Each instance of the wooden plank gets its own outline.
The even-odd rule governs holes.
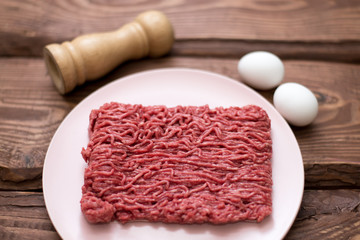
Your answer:
[[[290,231],[285,239],[327,239],[331,240],[346,239],[360,239],[360,190],[319,190],[317,191],[305,191],[301,207],[295,222]]]
[[[0,101],[0,189],[38,189],[41,185],[41,174],[43,163],[48,146],[54,133],[66,115],[85,97],[102,86],[116,79],[127,75],[145,70],[168,67],[185,67],[202,69],[225,75],[240,81],[237,71],[237,59],[173,57],[129,62],[119,67],[107,76],[98,81],[86,84],[78,88],[73,92],[65,96],[59,96],[46,73],[45,66],[42,59],[30,59],[22,58],[0,59]],[[313,90],[320,104],[319,114],[314,124],[303,128],[293,128],[303,154],[303,158],[306,171],[306,181],[307,187],[329,186],[359,186],[360,144],[360,112],[355,109],[360,109],[360,81],[360,65],[321,62],[301,61],[285,61],[286,74],[285,78],[286,82],[292,81],[301,83]],[[271,102],[273,91],[260,91],[260,93]],[[319,169],[318,164],[326,164],[326,169]]]
[[[302,239],[357,239],[360,235],[360,190],[347,190],[305,190],[301,206],[299,212],[291,229],[288,233],[285,239],[289,240]],[[0,238],[4,240],[13,239],[44,239],[51,240],[59,238],[47,214],[42,194],[41,192],[22,192],[0,191]]]
[[[79,35],[88,33],[108,31],[117,29],[126,23],[133,20],[140,12],[155,8],[165,12],[173,24],[177,40],[200,40],[204,39],[217,40],[245,40],[250,45],[250,49],[258,46],[259,41],[265,43],[265,49],[269,48],[280,43],[294,43],[297,47],[297,51],[303,50],[301,44],[313,43],[315,49],[323,44],[329,44],[335,50],[327,52],[324,46],[314,52],[320,51],[325,55],[339,56],[345,53],[351,55],[345,58],[357,58],[359,51],[360,27],[360,2],[356,0],[341,0],[329,1],[325,0],[313,1],[309,0],[303,1],[239,1],[235,0],[217,1],[182,1],[166,1],[162,2],[148,1],[140,4],[136,1],[132,2],[94,1],[62,1],[10,0],[2,0],[0,6],[0,55],[35,56],[40,56],[45,45],[50,43],[70,40]],[[293,50],[292,45],[285,44],[283,49],[291,53]],[[305,51],[307,57],[317,57],[322,56]],[[346,51],[355,45],[354,52]],[[216,54],[216,49],[210,49],[210,53]],[[241,47],[243,42],[236,42]]]
[[[311,163],[305,163],[305,184],[306,188],[320,189],[324,187],[360,187],[360,166],[359,162],[353,163],[354,164],[349,163],[345,164],[340,162],[336,163],[325,163],[327,162],[319,163],[321,162],[315,164]]]
[[[59,95],[53,87],[51,82],[47,76],[44,63],[42,59],[1,59],[0,72],[4,73],[0,77],[0,147],[0,188],[7,189],[37,189],[41,188],[41,176],[43,163],[48,146],[52,137],[62,120],[75,105],[80,101],[75,98],[71,99],[65,99]]]
[[[237,58],[244,55],[249,52],[262,50],[271,52],[285,60],[316,60],[340,62],[359,63],[360,61],[360,42],[353,41],[339,42],[325,42],[321,41],[317,42],[306,42],[294,41],[296,42],[284,41],[248,40],[204,39],[185,39],[183,40],[176,40],[172,50],[172,55],[181,56],[185,56],[202,57],[207,56],[225,58]]]
[[[0,239],[6,240],[9,239],[45,239],[49,240],[56,239],[60,239],[53,226],[50,220],[45,207],[43,196],[41,192],[8,192],[0,192]]]

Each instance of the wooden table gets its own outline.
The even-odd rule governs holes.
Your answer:
[[[306,127],[293,129],[302,152],[305,171],[305,190],[300,211],[285,239],[360,239],[360,42],[360,2],[356,0],[310,1],[239,1],[235,0],[221,1],[84,1],[77,0],[69,1],[2,0],[0,4],[0,223],[0,239],[55,239],[59,238],[47,214],[42,193],[42,168],[47,149],[54,133],[66,115],[84,98],[102,86],[118,78],[144,70],[168,67],[188,67],[212,71],[241,81],[237,68],[238,59],[246,53],[257,50],[265,50],[275,53],[284,61],[286,72],[284,81],[302,83],[313,91],[319,102],[319,114],[314,123]],[[175,27],[176,41],[170,54],[160,59],[146,59],[125,63],[97,82],[85,85],[65,96],[59,95],[53,86],[42,58],[42,49],[46,44],[70,40],[81,34],[113,30],[130,21],[139,13],[150,9],[157,9],[166,13]],[[272,102],[273,91],[261,91],[262,95]]]

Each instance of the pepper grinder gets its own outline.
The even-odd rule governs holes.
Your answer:
[[[174,42],[174,32],[171,24],[167,17],[161,12],[157,11],[146,11],[137,16],[134,21],[126,24],[116,31],[101,33],[88,34],[77,37],[70,42],[66,41],[61,44],[49,44],[44,49],[44,58],[48,72],[53,82],[57,89],[61,94],[65,94],[73,90],[76,86],[81,85],[87,81],[95,80],[109,72],[125,61],[138,59],[149,56],[153,58],[162,56],[169,52]]]

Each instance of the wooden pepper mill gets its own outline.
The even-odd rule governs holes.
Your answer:
[[[162,13],[158,11],[149,11],[139,14],[133,22],[126,24],[116,31],[111,32],[91,34],[80,36],[69,42],[67,41],[61,44],[53,44],[47,45],[44,49],[44,57],[47,68],[55,86],[62,95],[73,90],[76,86],[81,85],[88,80],[94,80],[104,75],[123,62],[132,59],[139,59],[147,56],[152,57],[159,57],[169,52],[174,42],[174,32],[171,24],[167,17]]]

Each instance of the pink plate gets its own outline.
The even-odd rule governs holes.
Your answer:
[[[220,75],[200,70],[177,68],[168,68],[137,73],[117,80],[103,87],[87,97],[72,110],[60,125],[51,142],[45,160],[43,174],[43,189],[46,206],[51,220],[60,236],[64,239],[132,239],[164,239],[179,240],[190,239],[194,240],[231,239],[280,239],[284,237],[291,226],[299,209],[302,198],[304,185],[304,171],[301,153],[295,137],[290,127],[270,103],[255,91],[233,79]],[[209,224],[197,225],[183,225],[142,222],[130,223],[123,225],[117,222],[98,225],[89,224],[82,215],[80,207],[81,189],[83,182],[83,173],[86,165],[80,154],[82,147],[86,147],[88,140],[87,130],[90,111],[110,101],[148,105],[165,105],[169,107],[179,105],[202,105],[207,104],[211,107],[222,106],[243,106],[249,104],[255,104],[266,110],[272,122],[273,156],[272,162],[273,172],[273,214],[260,223],[248,223],[242,222],[217,226]]]

